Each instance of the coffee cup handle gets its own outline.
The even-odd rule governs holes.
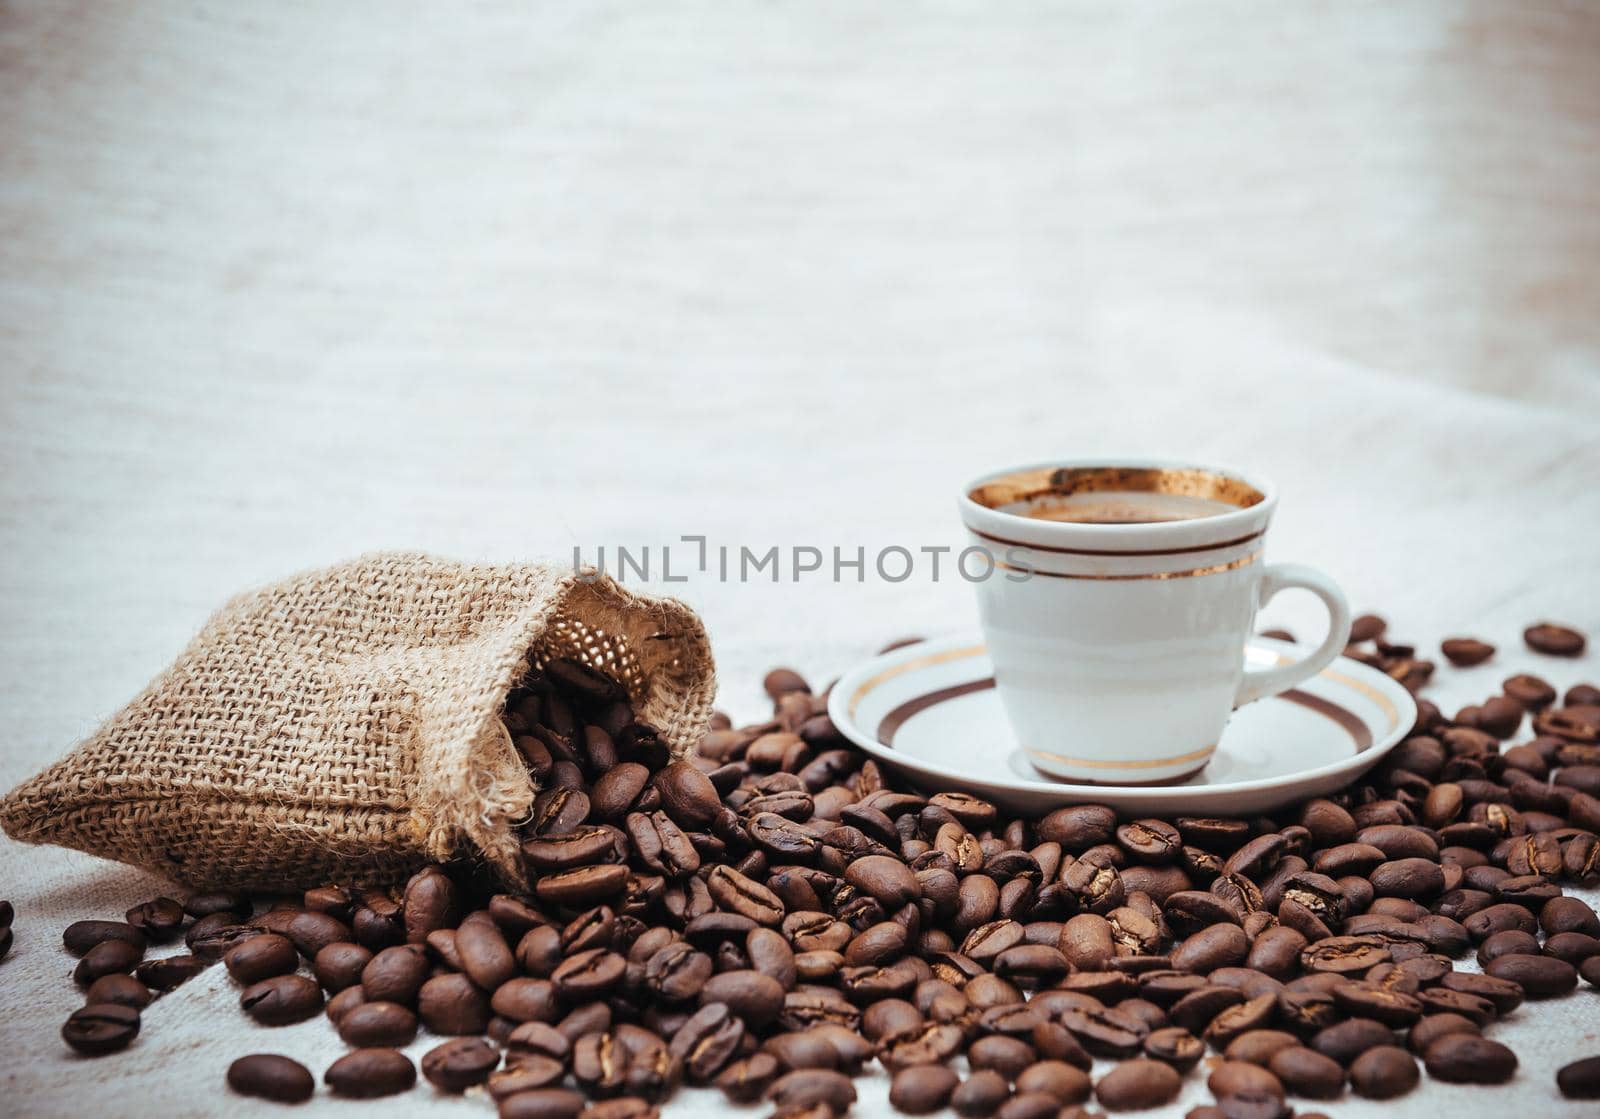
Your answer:
[[[1328,634],[1318,648],[1305,657],[1273,668],[1246,672],[1236,694],[1235,708],[1283,692],[1318,673],[1334,660],[1347,645],[1352,620],[1348,603],[1337,585],[1320,571],[1300,564],[1274,564],[1264,570],[1258,593],[1258,605],[1263,605],[1282,589],[1295,588],[1308,590],[1320,598],[1328,611],[1330,620]]]

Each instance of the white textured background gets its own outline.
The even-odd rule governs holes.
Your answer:
[[[1004,462],[1120,451],[1214,458],[1274,475],[1285,492],[1270,555],[1322,564],[1405,638],[1471,632],[1502,644],[1499,660],[1469,673],[1441,672],[1439,700],[1450,708],[1530,666],[1562,685],[1600,676],[1595,660],[1536,664],[1516,649],[1521,625],[1547,615],[1600,631],[1600,6],[1580,1],[1239,2],[605,4],[37,3],[2,0],[0,30],[0,785],[8,787],[70,747],[171,659],[211,609],[239,588],[376,547],[420,547],[469,558],[570,557],[573,546],[665,544],[688,532],[737,547],[957,544],[952,496],[966,477]],[[319,1072],[340,1048],[320,1022],[268,1033],[244,1022],[220,969],[151,1007],[136,1047],[95,1064],[69,1058],[53,1034],[77,1000],[58,933],[70,919],[114,914],[158,886],[112,864],[0,842],[0,891],[18,904],[17,947],[0,968],[0,1113],[272,1114],[221,1094],[227,1060],[256,1048],[297,1054]],[[893,635],[969,624],[967,588],[924,570],[907,583],[722,585],[703,577],[676,589],[708,619],[734,714],[760,714],[759,673],[783,659],[823,679]],[[1552,1069],[1599,1047],[1595,993],[1522,1009],[1496,1031],[1525,1062],[1511,1088],[1429,1087],[1395,1105],[1330,1104],[1337,1116],[1584,1115],[1554,1097]],[[484,1116],[482,1100],[443,1104],[419,1088],[398,1111]],[[1310,632],[1304,603],[1285,602],[1268,617]],[[672,1108],[680,1116],[716,1106],[703,1096]]]

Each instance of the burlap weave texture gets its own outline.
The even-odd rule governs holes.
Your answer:
[[[15,840],[63,845],[141,866],[196,887],[292,891],[327,882],[376,883],[400,878],[424,862],[481,852],[508,881],[521,880],[513,825],[528,814],[536,789],[498,718],[507,692],[529,667],[556,656],[575,657],[623,681],[640,719],[657,727],[678,753],[690,747],[708,721],[714,692],[713,666],[705,630],[691,609],[675,601],[638,596],[605,577],[590,582],[552,564],[470,565],[417,554],[379,554],[299,575],[233,599],[213,616],[170,668],[70,754],[11,792],[0,804],[0,823]]]

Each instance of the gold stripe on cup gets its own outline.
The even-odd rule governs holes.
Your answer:
[[[1218,747],[1214,744],[1198,750],[1179,755],[1156,759],[1140,760],[1110,760],[1075,758],[1037,749],[1032,747],[1025,747],[1026,752],[1036,757],[1058,764],[1090,769],[1142,770],[1205,760],[1213,754]]]
[[[1252,564],[1262,555],[1258,550],[1230,562],[1177,571],[1138,573],[1108,573],[1099,574],[1087,573],[1057,572],[1034,568],[1017,567],[997,559],[993,562],[1001,569],[1052,578],[1103,581],[1167,580],[1205,576],[1235,570]]]

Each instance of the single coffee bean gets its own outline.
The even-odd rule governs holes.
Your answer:
[[[951,1108],[964,1119],[984,1119],[993,1114],[1010,1097],[1011,1089],[1003,1076],[993,1070],[980,1070],[974,1072],[953,1091],[950,1101]]]
[[[1441,644],[1441,650],[1446,658],[1456,667],[1470,667],[1481,663],[1494,655],[1495,646],[1477,639],[1468,637],[1445,639]]]
[[[81,920],[68,925],[63,934],[64,947],[73,955],[81,957],[100,943],[111,940],[123,941],[142,951],[146,945],[146,936],[130,923],[99,920]]]
[[[131,972],[142,959],[144,949],[124,940],[106,940],[89,949],[78,963],[73,974],[74,980],[81,986],[88,987],[102,976]]]
[[[903,1068],[893,1076],[889,1091],[889,1103],[897,1110],[905,1114],[918,1115],[930,1114],[945,1107],[960,1082],[960,1077],[954,1070],[942,1065],[922,1065]]]
[[[833,1070],[812,1068],[792,1071],[778,1078],[767,1091],[766,1096],[781,1110],[799,1109],[825,1103],[836,1114],[843,1114],[856,1102],[857,1094],[848,1076]]]
[[[780,1063],[770,1053],[758,1052],[749,1057],[733,1062],[715,1077],[715,1085],[734,1103],[746,1104],[755,1102],[764,1096],[781,1071]]]
[[[1600,1055],[1575,1061],[1564,1066],[1557,1071],[1557,1084],[1562,1096],[1573,1099],[1600,1099]]]
[[[498,1103],[498,1119],[577,1119],[587,1104],[585,1096],[579,1092],[566,1088],[551,1087],[521,1092],[501,1098]]]
[[[198,920],[212,915],[221,914],[240,920],[248,919],[253,914],[253,904],[250,899],[241,894],[221,891],[191,895],[183,904],[188,915]]]
[[[1310,1047],[1347,1067],[1361,1054],[1372,1048],[1394,1044],[1395,1036],[1391,1029],[1379,1022],[1364,1018],[1351,1018],[1320,1030],[1311,1038]]]
[[[517,972],[516,960],[499,927],[486,915],[480,919],[464,921],[457,931],[455,945],[464,970],[474,983],[485,990],[492,991],[515,976]]]
[[[438,867],[428,867],[414,875],[407,883],[404,891],[403,908],[405,935],[408,941],[415,944],[425,943],[428,932],[456,925],[460,917],[460,895],[455,883]]]
[[[350,927],[329,914],[311,911],[303,911],[296,914],[288,923],[283,932],[308,959],[315,957],[316,953],[328,944],[350,940],[353,934]]]
[[[1287,1088],[1296,1094],[1318,1099],[1336,1098],[1344,1088],[1344,1070],[1337,1062],[1322,1054],[1303,1046],[1295,1046],[1279,1050],[1269,1061],[1268,1068]]]
[[[681,827],[690,830],[708,827],[716,816],[721,806],[721,799],[711,781],[688,761],[676,761],[667,765],[656,774],[654,782],[660,793],[662,806],[668,816]]]
[[[76,1010],[67,1020],[61,1031],[62,1038],[72,1049],[87,1055],[102,1055],[126,1048],[140,1032],[140,1013],[138,1009],[118,1003],[93,1003]]]
[[[1062,1109],[1054,1096],[1041,1092],[1018,1093],[1000,1105],[995,1113],[995,1119],[1055,1119]]]
[[[1038,1055],[1031,1045],[1014,1037],[1003,1035],[994,1035],[977,1039],[968,1048],[967,1055],[969,1066],[976,1069],[991,1068],[1002,1073],[1012,1082],[1028,1067],[1038,1060]]]
[[[324,1074],[324,1081],[336,1095],[357,1099],[371,1099],[393,1095],[410,1089],[416,1081],[416,1068],[404,1054],[392,1048],[360,1048],[352,1051],[333,1062]]]
[[[143,933],[147,940],[153,942],[162,942],[172,939],[182,929],[186,916],[182,905],[170,897],[159,897],[142,903],[127,910],[125,917],[128,924]]]
[[[487,1028],[491,1014],[490,996],[477,987],[465,975],[453,973],[434,976],[422,984],[417,996],[417,1014],[423,1024],[434,1033],[447,1036],[480,1034]]]
[[[1043,1060],[1029,1066],[1016,1076],[1016,1089],[1019,1094],[1041,1092],[1054,1097],[1062,1107],[1082,1103],[1088,1099],[1092,1091],[1092,1083],[1087,1073],[1071,1064],[1058,1060]]]
[[[743,969],[719,973],[705,983],[700,992],[699,1001],[702,1006],[718,1002],[726,1004],[731,1012],[743,1020],[747,1027],[760,1028],[774,1021],[785,1006],[785,993],[781,985],[769,977],[753,970]]]
[[[1476,1035],[1464,1033],[1452,1033],[1436,1039],[1424,1053],[1423,1060],[1429,1074],[1437,1079],[1450,1082],[1492,1084],[1502,1083],[1514,1076],[1518,1063],[1515,1054],[1504,1045]]]
[[[1530,627],[1524,631],[1524,640],[1531,650],[1549,655],[1567,657],[1576,657],[1582,653],[1586,644],[1585,636],[1577,630],[1552,623],[1541,623]]]
[[[1151,1108],[1169,1103],[1177,1097],[1182,1084],[1181,1076],[1175,1069],[1163,1062],[1141,1058],[1119,1064],[1100,1079],[1095,1088],[1096,1097],[1102,1106],[1112,1110],[1131,1110]]]
[[[422,1058],[420,1064],[423,1077],[442,1091],[460,1093],[471,1087],[484,1083],[499,1065],[501,1057],[499,1050],[481,1038],[460,1037],[449,1040],[428,1051]]]
[[[312,961],[312,971],[326,992],[335,993],[360,983],[364,969],[374,957],[370,950],[354,942],[337,942],[321,948]]]
[[[1525,954],[1512,954],[1493,959],[1484,968],[1485,974],[1497,978],[1509,980],[1517,984],[1529,998],[1537,999],[1555,997],[1572,991],[1577,986],[1577,971],[1570,963],[1550,956]]]
[[[294,945],[287,937],[272,933],[267,933],[252,937],[233,946],[223,955],[223,962],[231,977],[238,982],[247,985],[269,978],[294,972],[299,967],[299,954]]]
[[[1378,640],[1383,634],[1386,628],[1386,620],[1375,614],[1364,614],[1357,617],[1352,623],[1349,640],[1353,645]]]
[[[1409,1053],[1395,1045],[1385,1044],[1365,1050],[1351,1062],[1349,1070],[1352,1087],[1357,1094],[1372,1099],[1390,1099],[1407,1093],[1415,1087],[1421,1078],[1415,1062]]]
[[[146,985],[129,975],[121,973],[113,973],[98,978],[88,988],[85,995],[85,1005],[101,1003],[116,1003],[141,1010],[153,1000],[153,993]]]
[[[370,1002],[397,1002],[408,1007],[416,1004],[416,997],[429,976],[430,969],[427,959],[415,945],[396,945],[373,956],[362,970],[362,990]]]
[[[402,1047],[414,1040],[418,1025],[417,1017],[407,1008],[397,1003],[385,1001],[367,1001],[343,1014],[337,1025],[341,1039],[354,1047]]]
[[[315,1079],[307,1068],[291,1058],[274,1054],[254,1054],[236,1059],[230,1065],[226,1074],[226,1081],[230,1089],[243,1096],[265,1099],[281,1103],[303,1103],[315,1094]]]
[[[1218,1098],[1237,1095],[1244,1096],[1263,1094],[1281,1099],[1285,1096],[1284,1086],[1275,1074],[1267,1068],[1246,1062],[1225,1061],[1211,1071],[1207,1079],[1207,1088]]]
[[[261,1025],[282,1026],[305,1020],[321,1011],[324,1003],[322,991],[314,980],[295,974],[272,977],[258,982],[246,988],[240,998],[241,1008]]]
[[[164,993],[172,990],[204,970],[205,964],[193,955],[181,954],[157,960],[146,960],[137,966],[134,973],[138,980],[156,992]]]
[[[1407,1033],[1406,1042],[1408,1048],[1414,1053],[1421,1054],[1436,1039],[1450,1033],[1481,1033],[1479,1025],[1462,1015],[1451,1013],[1438,1013],[1428,1015],[1419,1020]]]

